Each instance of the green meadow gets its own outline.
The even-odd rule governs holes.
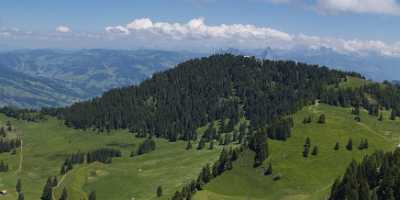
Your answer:
[[[16,200],[15,184],[18,178],[22,180],[25,199],[39,199],[48,177],[57,176],[59,183],[54,190],[54,198],[58,200],[63,188],[67,188],[71,200],[85,200],[91,191],[95,191],[99,200],[115,200],[168,199],[186,183],[196,178],[204,164],[214,162],[218,157],[221,148],[197,150],[195,143],[192,150],[185,150],[186,142],[171,143],[163,139],[156,139],[157,147],[155,151],[140,156],[130,157],[130,152],[136,150],[142,140],[123,130],[99,134],[95,132],[78,130],[67,128],[62,121],[53,118],[37,123],[31,123],[16,120],[0,115],[0,124],[4,125],[9,120],[15,129],[6,137],[21,137],[24,145],[13,155],[6,153],[0,154],[0,158],[9,164],[11,170],[0,174],[0,190],[7,190],[8,194],[0,198],[0,200]],[[294,115],[295,125],[290,138],[286,141],[277,141],[269,140],[269,157],[261,167],[253,168],[254,153],[246,150],[235,163],[233,169],[214,179],[201,191],[195,195],[195,200],[240,200],[277,199],[290,200],[313,199],[317,200],[326,198],[333,180],[342,174],[349,162],[353,159],[360,160],[363,156],[378,150],[393,150],[400,142],[400,120],[393,121],[389,120],[389,111],[384,111],[384,121],[380,121],[363,110],[361,114],[361,122],[356,122],[350,108],[334,107],[322,104],[317,104],[305,108]],[[64,176],[59,176],[60,168],[66,157],[72,153],[88,151],[104,147],[120,149],[123,154],[121,158],[114,158],[111,164],[96,163],[77,165]],[[318,155],[305,158],[301,155],[306,137],[311,138],[311,146],[317,145],[319,149]],[[368,150],[358,150],[357,147],[362,139],[368,139],[369,145]],[[273,169],[273,176],[264,176],[263,172],[270,162]],[[316,122],[320,114],[326,114],[326,124],[320,124]],[[163,187],[163,195],[160,199],[156,197],[156,189],[159,185]],[[353,151],[348,151],[345,147],[350,137],[353,141]],[[303,125],[303,119],[312,115],[313,123]],[[336,142],[340,142],[340,149],[335,152],[334,147]],[[274,181],[272,177],[281,176],[280,180]]]
[[[162,186],[164,195],[161,199],[168,199],[187,182],[197,177],[199,171],[207,163],[212,162],[219,156],[220,147],[213,150],[206,149],[199,151],[195,149],[196,143],[192,150],[185,150],[186,143],[182,142],[171,143],[162,139],[156,139],[157,151],[131,158],[130,153],[135,150],[142,140],[135,137],[126,131],[119,131],[108,133],[98,134],[94,132],[77,130],[65,127],[61,121],[51,118],[39,123],[30,123],[11,119],[0,115],[0,122],[4,125],[6,121],[11,121],[16,130],[9,133],[7,137],[21,137],[23,141],[22,154],[19,148],[15,156],[8,153],[0,154],[0,158],[9,164],[10,170],[5,173],[0,173],[0,190],[8,190],[8,195],[0,196],[0,200],[15,200],[17,195],[15,190],[15,186],[18,178],[22,179],[23,191],[26,199],[39,199],[48,176],[57,176],[59,184],[54,190],[56,200],[65,186],[68,190],[69,198],[74,200],[87,199],[88,194],[92,191],[96,191],[98,200],[156,199],[156,187]],[[61,166],[67,156],[78,151],[85,152],[104,147],[120,149],[124,155],[120,158],[114,158],[112,164],[95,163],[91,164],[75,165],[73,170],[69,172],[64,176],[59,176]]]
[[[350,108],[344,108],[334,107],[322,104],[318,104],[305,108],[294,115],[295,125],[290,138],[285,142],[269,140],[270,157],[260,168],[253,168],[252,164],[254,156],[252,152],[246,152],[234,165],[233,169],[214,179],[204,190],[197,193],[195,197],[196,200],[273,200],[277,199],[288,200],[317,200],[326,199],[334,180],[342,174],[352,159],[359,160],[364,156],[378,150],[393,150],[400,142],[400,120],[394,121],[388,120],[390,112],[384,112],[385,120],[381,122],[376,117],[370,116],[365,110],[361,114],[361,123],[356,122]],[[307,137],[311,138],[311,146],[317,145],[319,149],[318,156],[302,157],[303,146]],[[369,148],[361,151],[357,148],[362,138],[369,141]],[[263,176],[264,170],[271,161],[273,172],[273,176]],[[326,115],[326,124],[317,124],[317,119],[321,113]],[[350,137],[353,141],[353,151],[348,151],[345,147]],[[303,124],[303,119],[311,115],[314,121],[310,124]],[[340,149],[335,152],[334,147],[336,142],[340,142]],[[274,182],[273,177],[278,175],[282,178]]]

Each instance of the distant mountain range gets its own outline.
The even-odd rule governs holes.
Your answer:
[[[199,53],[152,50],[108,50],[102,49],[80,50],[57,50],[43,49],[41,50],[17,50],[5,52],[0,52],[0,106],[9,105],[21,107],[35,108],[51,106],[60,106],[69,105],[74,102],[84,100],[95,97],[112,88],[121,87],[136,84],[149,77],[156,72],[163,71],[191,58],[206,56],[212,53]],[[312,49],[298,48],[286,50],[266,48],[268,49],[245,50],[231,49],[217,51],[221,53],[228,53],[255,56],[261,59],[284,60],[293,60],[310,64],[318,64],[346,71],[356,71],[375,81],[392,80],[400,80],[400,58],[379,55],[371,53],[366,55],[350,54],[343,54],[327,48]]]
[[[382,81],[387,80],[391,81],[400,79],[400,57],[394,57],[381,55],[373,53],[370,53],[362,55],[358,54],[340,53],[328,48],[308,49],[310,48],[296,48],[288,50],[266,48],[268,49],[246,50],[230,49],[223,51],[236,54],[255,56],[262,59],[285,60],[293,60],[310,64],[324,65],[333,68],[345,71],[353,71],[361,73],[369,79],[376,81]]]
[[[75,51],[53,50],[20,50],[0,53],[0,106],[8,105],[12,105],[20,107],[32,107],[59,106],[68,105],[77,101],[95,97],[112,88],[136,84],[155,73],[173,67],[177,64],[190,58],[199,56],[199,54],[184,52],[172,52],[153,50],[107,50],[99,49],[97,50],[83,50]]]

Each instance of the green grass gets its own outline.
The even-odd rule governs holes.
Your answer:
[[[290,200],[313,199],[318,200],[326,198],[334,179],[343,174],[344,170],[352,159],[360,160],[365,155],[371,153],[377,149],[393,150],[400,141],[400,120],[379,122],[376,117],[369,116],[365,110],[361,113],[362,122],[358,123],[354,120],[350,108],[340,108],[319,104],[305,108],[294,115],[295,125],[291,138],[284,142],[269,140],[270,150],[270,156],[263,166],[255,169],[252,166],[254,156],[252,152],[247,152],[235,163],[232,171],[227,172],[213,180],[203,191],[196,193],[195,200],[222,200],[269,199],[273,200],[278,199]],[[302,157],[303,147],[306,137],[310,137],[312,145],[319,145],[319,154],[306,159]],[[273,176],[263,176],[263,169],[270,162],[272,162],[274,175],[279,174],[283,177],[278,181],[273,181]],[[356,148],[362,138],[367,138],[369,142],[369,149],[361,151]],[[316,124],[316,119],[322,112],[327,116],[327,124]],[[351,136],[353,140],[353,151],[347,151],[344,147]],[[313,116],[314,122],[310,124],[302,124],[303,119],[309,115]],[[333,148],[337,140],[341,145],[340,150],[335,152]],[[389,112],[385,112],[385,118],[388,119]]]
[[[186,143],[182,142],[171,143],[161,139],[156,139],[157,147],[156,151],[141,156],[129,158],[130,151],[135,150],[142,140],[123,130],[109,133],[99,134],[89,131],[76,130],[65,127],[61,121],[51,118],[39,123],[29,123],[22,121],[13,120],[0,115],[0,124],[4,125],[6,121],[10,120],[16,129],[7,137],[23,137],[23,154],[18,150],[16,156],[6,153],[0,154],[0,159],[9,163],[11,168],[9,172],[0,174],[0,190],[6,189],[10,192],[0,200],[16,200],[15,186],[17,178],[21,178],[23,183],[23,189],[26,199],[39,199],[44,185],[48,177],[58,175],[62,163],[67,156],[79,150],[83,152],[103,147],[109,147],[121,149],[123,157],[114,159],[112,164],[104,164],[98,163],[78,165],[64,176],[58,176],[60,183],[55,189],[55,198],[59,196],[64,186],[68,189],[71,200],[86,199],[90,191],[96,191],[98,199],[103,200],[160,199],[164,200],[170,198],[176,190],[180,189],[183,185],[197,176],[202,166],[217,159],[220,149],[210,150],[185,150]],[[270,157],[262,167],[256,169],[252,167],[254,156],[252,152],[246,151],[234,165],[234,169],[225,173],[208,184],[204,190],[196,194],[195,200],[241,200],[282,199],[287,200],[296,199],[324,199],[334,179],[343,173],[347,165],[353,158],[359,160],[362,156],[372,152],[376,149],[392,150],[400,141],[400,120],[394,121],[387,120],[390,112],[384,112],[385,121],[381,122],[375,117],[369,116],[365,110],[361,113],[362,123],[356,123],[348,108],[333,107],[322,104],[318,104],[306,108],[294,115],[295,125],[292,135],[286,142],[269,140],[270,150]],[[304,159],[302,155],[303,145],[306,137],[310,137],[313,145],[319,145],[319,156]],[[283,178],[278,181],[273,181],[271,177],[263,176],[263,169],[269,162],[273,163],[274,174],[281,174]],[[360,151],[356,148],[361,138],[367,138],[370,145],[368,150]],[[349,137],[353,137],[354,145],[354,151],[347,151],[344,147]],[[316,119],[321,113],[325,113],[327,117],[327,124],[316,124]],[[162,198],[156,198],[155,193],[158,185],[163,187],[164,194]],[[309,115],[313,116],[314,122],[310,124],[302,124],[303,119]],[[340,141],[341,149],[336,152],[332,149],[336,141]],[[22,170],[18,171],[21,155],[23,155]],[[197,130],[200,134],[206,129],[203,127]]]
[[[99,200],[123,200],[135,198],[140,199],[155,199],[156,186],[162,185],[164,192],[163,200],[170,196],[184,184],[191,179],[196,178],[202,166],[217,159],[220,149],[199,151],[195,150],[185,151],[185,142],[170,143],[162,139],[156,139],[157,147],[156,151],[133,158],[129,157],[131,151],[136,149],[141,140],[126,131],[119,131],[100,135],[90,131],[84,131],[66,128],[61,121],[51,118],[46,121],[38,123],[29,123],[10,119],[0,115],[0,124],[4,124],[9,119],[17,129],[7,137],[21,136],[23,140],[23,154],[22,170],[18,171],[21,153],[18,149],[16,156],[8,153],[0,154],[0,160],[6,161],[11,167],[9,172],[0,174],[0,190],[7,190],[9,194],[0,198],[2,200],[16,200],[15,185],[18,177],[22,179],[25,199],[39,199],[46,181],[48,177],[58,175],[61,165],[69,154],[79,151],[84,152],[103,147],[117,148],[122,150],[123,157],[114,159],[112,164],[107,165],[99,163],[78,165],[64,177],[58,176],[58,180],[62,183],[55,189],[55,198],[59,196],[63,188],[66,187],[72,200],[86,199],[89,192],[95,190]]]
[[[342,81],[339,85],[340,88],[353,88],[351,89],[359,88],[366,85],[373,83],[370,81],[355,77],[347,76],[346,79],[346,81]]]

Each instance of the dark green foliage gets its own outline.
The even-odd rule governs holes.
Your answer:
[[[37,122],[41,121],[45,119],[44,114],[36,110],[28,109],[19,109],[11,107],[3,107],[1,108],[0,109],[0,113],[2,113],[9,117],[11,117],[20,120],[24,120],[30,122]],[[12,129],[12,127],[10,123],[7,123],[7,127],[10,132]]]
[[[390,84],[385,84],[384,87],[378,83],[371,83],[358,88],[345,88],[333,89],[331,88],[324,91],[321,96],[321,102],[326,103],[331,105],[347,107],[351,106],[355,107],[352,112],[355,116],[360,114],[360,107],[367,109],[370,115],[378,116],[381,108],[388,110],[392,108],[391,119],[393,120],[400,115],[398,111],[400,108],[400,88],[394,85]],[[371,98],[375,100],[377,103],[369,101]]]
[[[79,153],[72,154],[71,156],[67,157],[62,166],[61,167],[60,174],[62,175],[73,169],[73,165],[78,164],[83,164],[85,161],[85,153],[77,152]]]
[[[354,120],[358,122],[361,122],[361,117],[359,116],[355,116]]]
[[[391,113],[390,119],[392,120],[396,120],[396,117],[397,115],[395,110],[392,110]]]
[[[254,160],[254,165],[252,166],[256,167],[260,166],[269,155],[269,151],[268,146],[266,134],[264,129],[259,129],[251,139],[250,141],[249,148],[255,152],[256,154]]]
[[[163,195],[163,191],[161,186],[158,186],[156,192],[157,197],[161,197]]]
[[[192,144],[190,139],[187,143],[186,150],[188,150],[192,149]]]
[[[318,123],[323,124],[327,123],[326,122],[326,118],[325,114],[321,114],[318,120]]]
[[[6,137],[7,135],[4,127],[0,127],[0,137]]]
[[[17,180],[16,189],[17,193],[21,193],[22,191],[22,183],[21,179],[19,179]]]
[[[211,181],[214,178],[220,175],[227,170],[231,170],[233,166],[232,163],[238,158],[239,154],[243,151],[243,147],[238,147],[233,149],[232,148],[228,150],[224,148],[220,155],[219,159],[212,165],[212,167],[208,164],[203,167],[197,179],[192,181],[181,189],[181,191],[176,191],[174,195],[171,199],[174,200],[190,200],[197,191],[203,189],[204,185]]]
[[[335,152],[336,151],[340,149],[340,145],[339,142],[336,142],[334,148]]]
[[[88,200],[96,200],[96,193],[97,192],[94,191],[90,192]]]
[[[10,139],[12,140],[4,139],[0,139],[0,153],[9,152],[15,149],[16,148],[20,147],[21,143],[20,139]]]
[[[351,138],[348,140],[347,146],[346,144],[346,149],[350,151],[353,149],[353,142]]]
[[[311,154],[314,156],[318,155],[318,146],[314,146]]]
[[[273,172],[272,168],[272,164],[270,162],[269,165],[265,172],[264,171],[264,175],[269,176],[270,174],[271,176]]]
[[[309,154],[311,146],[311,141],[309,137],[307,137],[305,141],[305,144],[303,145],[304,149],[302,153],[303,155],[303,157],[307,158]]]
[[[121,151],[120,150],[105,148],[100,148],[102,149],[95,150],[86,154],[86,162],[88,163],[97,162],[95,161],[100,162],[107,164],[112,162],[112,158],[115,157],[121,157],[122,155]]]
[[[205,145],[205,143],[206,143],[204,139],[200,139],[199,143],[198,144],[197,149],[200,150],[204,149]]]
[[[154,140],[150,138],[147,139],[138,147],[137,154],[140,155],[147,153],[148,153],[155,150],[156,148],[156,144]]]
[[[49,177],[47,180],[46,185],[45,185],[41,196],[41,200],[52,200],[52,193],[53,187],[54,187],[52,183],[52,179]]]
[[[8,164],[3,161],[0,161],[0,172],[6,172],[10,169],[9,168]]]
[[[64,188],[60,197],[59,200],[67,200],[68,198],[68,193],[66,188],[64,186]]]
[[[293,119],[291,118],[285,118],[283,119],[277,120],[272,123],[268,128],[267,134],[268,132],[268,137],[272,139],[282,140],[286,140],[291,134],[291,129],[294,125]]]
[[[21,191],[19,194],[18,192],[18,200],[24,200],[24,195]]]
[[[67,108],[51,112],[65,119],[67,125],[76,128],[106,130],[122,128],[127,128],[140,136],[148,134],[169,139],[170,141],[194,139],[196,128],[217,120],[229,119],[228,124],[222,123],[221,132],[231,131],[234,124],[237,124],[240,115],[244,115],[250,122],[250,126],[255,130],[273,122],[278,118],[293,113],[318,99],[325,86],[338,83],[348,74],[336,71],[300,63],[285,61],[261,61],[256,59],[226,54],[191,60],[181,64],[175,68],[162,73],[155,74],[151,79],[144,81],[140,85],[112,90],[106,93],[100,98],[96,98],[90,101],[77,103]],[[286,139],[290,134],[287,128],[283,126],[284,132],[271,137],[278,139]],[[216,138],[211,134],[208,138]]]
[[[355,197],[359,197],[356,199],[379,200],[387,200],[391,199],[394,200],[400,198],[400,182],[397,180],[400,175],[399,167],[398,163],[400,163],[400,150],[397,149],[393,152],[384,153],[382,152],[377,152],[372,155],[364,157],[361,163],[352,162],[347,169],[342,179],[337,179],[332,187],[329,200],[355,199]]]

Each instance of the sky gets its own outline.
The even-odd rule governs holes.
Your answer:
[[[349,52],[353,53],[374,52],[388,56],[400,56],[400,2],[396,0],[139,0],[5,0],[0,1],[0,48],[54,48],[65,49],[98,48],[128,49],[149,48],[172,50],[209,51],[213,49],[235,48],[256,49],[268,47],[286,49],[299,47],[312,48],[330,48],[339,52]]]

